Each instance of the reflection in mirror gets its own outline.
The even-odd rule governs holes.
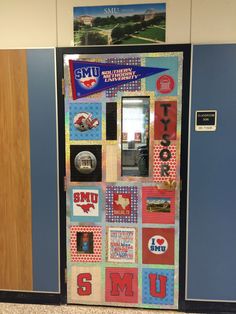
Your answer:
[[[122,158],[122,167],[121,176],[138,176],[143,177],[148,176],[149,162],[149,115],[150,101],[149,97],[123,97],[122,100]]]

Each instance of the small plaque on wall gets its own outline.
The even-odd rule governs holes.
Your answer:
[[[216,131],[217,121],[217,111],[215,110],[200,110],[195,112],[195,131]]]

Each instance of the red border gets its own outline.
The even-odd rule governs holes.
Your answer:
[[[74,68],[73,64],[74,60],[69,60],[70,75],[71,79],[72,95],[73,100],[76,100],[77,98],[75,85],[74,76]]]

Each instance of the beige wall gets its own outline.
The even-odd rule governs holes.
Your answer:
[[[192,0],[192,12],[191,35],[191,43],[236,43],[236,0]]]
[[[56,26],[56,0],[0,0],[0,48],[27,47],[33,47],[42,46],[51,47],[57,45]]]
[[[73,6],[101,5],[112,4],[144,3],[144,0],[50,0],[0,0],[0,48],[29,47],[34,47],[73,46]],[[236,42],[236,0],[156,0],[156,2],[167,2],[167,43],[221,43]],[[151,0],[145,0],[150,3],[155,1]]]

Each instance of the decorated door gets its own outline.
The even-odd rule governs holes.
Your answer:
[[[65,186],[66,190],[67,268],[67,297],[68,303],[150,308],[163,308],[174,309],[178,308],[179,289],[179,235],[181,124],[183,100],[183,80],[184,46],[158,46],[136,54],[134,48],[120,47],[118,51],[100,48],[73,49],[63,52],[65,92],[64,96],[65,114],[65,154],[66,167]]]

